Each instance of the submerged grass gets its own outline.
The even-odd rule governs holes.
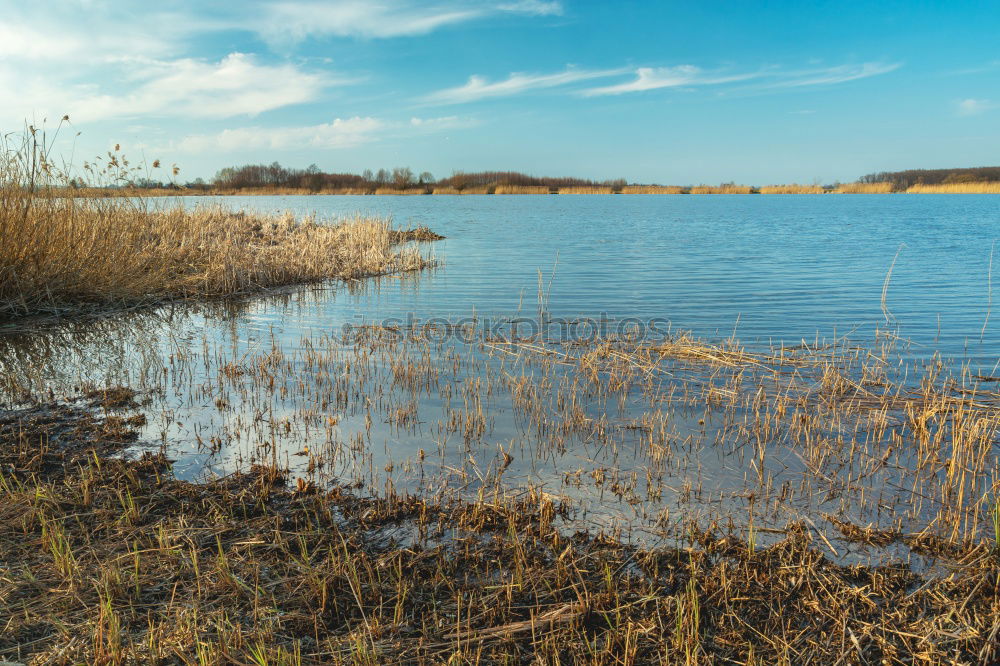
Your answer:
[[[564,508],[548,494],[532,491],[518,495],[485,489],[475,502],[435,502],[408,495],[368,498],[340,486],[322,493],[301,479],[289,488],[281,470],[264,465],[199,486],[174,479],[162,453],[131,461],[108,457],[135,438],[129,423],[140,417],[119,408],[100,413],[66,404],[41,406],[1,416],[0,431],[0,659],[28,664],[613,663],[992,663],[998,656],[1000,568],[995,553],[980,553],[943,576],[922,578],[905,568],[834,565],[823,556],[806,525],[790,524],[783,540],[762,549],[731,535],[691,528],[686,548],[638,548],[601,534],[567,536],[560,528]]]

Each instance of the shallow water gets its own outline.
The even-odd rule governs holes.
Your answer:
[[[874,339],[877,328],[908,339],[898,356],[915,367],[938,352],[954,367],[968,362],[980,374],[993,374],[1000,359],[1000,313],[990,321],[993,238],[1000,235],[1000,198],[985,195],[564,196],[252,197],[186,198],[182,205],[208,204],[330,218],[361,211],[392,216],[399,227],[425,225],[448,238],[429,246],[442,266],[422,274],[303,289],[231,304],[163,309],[0,338],[0,369],[7,401],[30,393],[69,392],[79,383],[124,383],[151,391],[146,444],[164,443],[181,478],[205,478],[258,462],[276,462],[319,482],[362,483],[374,492],[477,493],[534,489],[569,505],[579,526],[633,530],[659,538],[677,531],[685,519],[750,522],[756,484],[781,489],[782,501],[757,509],[753,524],[779,528],[791,518],[835,512],[864,524],[889,525],[905,512],[914,529],[933,512],[934,502],[916,507],[904,487],[906,460],[865,477],[865,489],[878,491],[876,499],[844,500],[840,484],[804,492],[807,462],[790,442],[774,441],[761,462],[727,435],[731,422],[694,401],[663,402],[670,381],[610,395],[581,381],[572,369],[489,345],[467,344],[454,331],[474,322],[478,333],[520,317],[519,336],[544,326],[549,342],[626,331],[654,338],[683,328],[712,341],[734,336],[750,346]],[[417,327],[435,324],[420,342],[371,347],[343,341],[345,326],[382,325]],[[510,325],[493,331],[509,337]]]

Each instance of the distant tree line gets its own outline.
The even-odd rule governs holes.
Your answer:
[[[510,186],[548,187],[552,188],[571,187],[603,186],[620,187],[628,183],[623,179],[600,181],[569,177],[537,177],[514,171],[499,171],[465,172],[457,171],[449,178],[439,181],[439,185],[462,189],[467,187]]]
[[[598,182],[586,179],[566,177],[538,177],[512,171],[454,172],[452,176],[438,180],[428,171],[417,174],[409,167],[381,168],[376,171],[366,170],[360,174],[323,172],[314,164],[305,169],[286,168],[275,162],[268,164],[249,165],[220,169],[210,184],[218,189],[245,189],[279,187],[318,191],[326,189],[358,189],[371,190],[383,188],[408,189],[433,186],[454,188],[460,190],[473,187],[508,186],[543,186],[551,188],[598,185],[620,187],[627,183],[624,179]]]
[[[980,182],[1000,182],[1000,167],[976,167],[974,168],[930,169],[909,170],[892,172],[878,172],[865,175],[859,181],[863,183],[874,183],[887,182],[892,183],[895,190],[905,190],[914,185],[921,184],[929,185]]]

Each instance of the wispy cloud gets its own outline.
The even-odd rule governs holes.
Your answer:
[[[1000,108],[1000,103],[984,99],[967,98],[958,102],[956,111],[959,116],[972,116],[981,114],[995,109]]]
[[[471,102],[483,99],[510,96],[534,90],[558,87],[581,81],[618,75],[628,71],[621,69],[599,70],[581,70],[570,68],[564,71],[552,74],[535,74],[513,73],[505,80],[490,82],[482,76],[472,75],[465,85],[437,91],[423,97],[421,101],[430,104],[454,104]]]
[[[882,63],[874,62],[857,65],[845,65],[794,72],[775,74],[784,80],[773,82],[772,87],[795,87],[829,85],[842,83],[888,73],[898,69],[901,65],[897,63]]]
[[[189,59],[144,62],[141,75],[133,74],[118,82],[119,92],[105,92],[95,84],[62,86],[34,79],[22,86],[19,100],[25,109],[55,117],[68,113],[76,123],[116,118],[148,115],[171,117],[223,118],[241,115],[251,115],[312,100],[325,88],[337,82],[329,75],[303,71],[291,64],[269,65],[260,64],[252,56],[234,52],[216,63]],[[17,77],[9,70],[0,71],[0,82],[12,81]]]
[[[187,153],[236,152],[254,149],[280,150],[307,149],[333,150],[350,148],[387,138],[400,137],[474,126],[476,121],[453,116],[434,118],[411,118],[408,122],[356,116],[349,118],[336,118],[331,122],[308,126],[278,127],[246,127],[226,129],[218,133],[186,136],[175,146],[161,148],[165,150],[175,149]]]
[[[422,3],[405,0],[345,0],[334,3],[311,0],[283,0],[265,5],[258,19],[251,19],[249,27],[271,42],[297,42],[310,37],[331,36],[373,38],[386,38],[427,34],[439,28],[487,17],[491,15],[514,14],[541,16],[562,14],[562,4],[556,1],[526,0],[493,4],[482,2],[450,2]]]
[[[480,75],[472,75],[464,85],[432,92],[419,100],[427,104],[460,104],[491,98],[511,96],[535,90],[568,86],[583,81],[618,76],[628,73],[634,73],[632,80],[575,91],[585,97],[618,95],[670,88],[688,88],[723,85],[754,81],[764,88],[787,88],[836,84],[886,73],[898,68],[898,64],[865,63],[858,65],[846,65],[805,70],[784,70],[773,68],[741,72],[721,70],[708,70],[689,64],[666,67],[650,67],[585,70],[569,68],[562,72],[547,74],[512,73],[505,80],[491,81]]]
[[[614,95],[664,88],[687,86],[713,85],[746,80],[760,76],[756,73],[734,74],[729,75],[707,72],[698,67],[691,65],[679,65],[681,66],[656,68],[642,67],[636,70],[636,78],[628,82],[586,90],[581,93],[585,96]]]
[[[561,15],[563,11],[562,3],[557,0],[546,1],[542,0],[518,0],[518,1],[502,3],[497,5],[497,9],[501,11],[519,13],[538,16]]]
[[[864,63],[859,65],[845,65],[805,70],[786,70],[773,68],[739,73],[716,70],[706,70],[690,64],[659,68],[641,67],[637,69],[633,80],[617,84],[589,89],[581,92],[585,96],[616,95],[668,88],[685,88],[703,86],[713,86],[750,81],[759,81],[762,88],[788,88],[837,84],[887,73],[899,68],[900,64]]]

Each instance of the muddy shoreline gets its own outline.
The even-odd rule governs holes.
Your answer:
[[[364,488],[319,489],[272,466],[260,466],[198,485],[173,479],[167,457],[154,449],[128,460],[117,455],[135,444],[135,426],[143,419],[141,397],[118,387],[0,415],[0,612],[0,658],[17,663],[413,663],[622,661],[626,663],[912,663],[987,663],[998,657],[1000,558],[986,547],[947,553],[951,575],[921,576],[900,565],[874,567],[833,565],[807,526],[791,524],[783,541],[762,549],[734,535],[693,530],[686,546],[651,549],[635,547],[604,535],[561,530],[565,508],[545,495],[484,497],[478,502],[433,502],[410,496],[368,497]]]

